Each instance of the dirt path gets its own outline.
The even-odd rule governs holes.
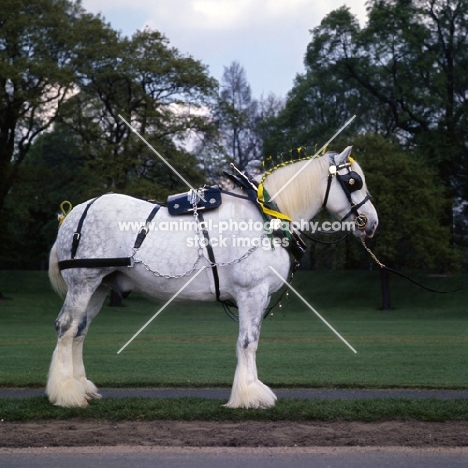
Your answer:
[[[5,447],[42,447],[115,446],[119,445],[140,446],[201,447],[276,447],[351,446],[457,447],[468,446],[468,422],[428,423],[413,421],[370,423],[337,423],[245,422],[240,423],[222,422],[184,422],[172,421],[126,422],[85,421],[76,419],[65,421],[50,421],[30,423],[18,423],[0,422],[0,446]]]
[[[119,445],[138,446],[201,447],[299,447],[355,446],[468,447],[468,421],[441,423],[427,423],[416,421],[395,421],[375,423],[347,422],[312,422],[306,423],[284,422],[260,422],[254,421],[238,423],[226,422],[202,422],[162,421],[140,422],[129,421],[119,422],[72,419],[65,421],[51,421],[24,423],[0,422],[0,447],[56,447],[115,446]],[[437,398],[441,399],[468,398],[467,390],[392,390],[282,389],[276,392],[280,398],[340,399],[381,398]],[[131,396],[157,398],[176,398],[184,396],[194,396],[206,398],[228,399],[229,389],[101,389],[104,397],[122,398]],[[26,398],[43,395],[43,389],[0,389],[0,397]]]

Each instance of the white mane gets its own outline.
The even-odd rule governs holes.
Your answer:
[[[264,181],[264,185],[271,199],[277,192],[281,191],[274,200],[281,212],[289,216],[293,219],[297,219],[298,216],[315,208],[317,210],[320,206],[324,194],[316,192],[321,191],[325,181],[329,165],[328,152],[325,156],[315,158],[311,161],[310,159],[296,161],[277,168],[267,175]],[[288,183],[294,176],[294,180]],[[286,188],[282,189],[287,184]]]

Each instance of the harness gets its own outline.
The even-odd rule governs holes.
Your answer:
[[[149,231],[150,224],[162,206],[168,207],[170,215],[193,214],[198,227],[205,240],[209,263],[212,271],[215,289],[216,301],[221,302],[229,317],[235,319],[234,315],[230,312],[229,307],[237,307],[231,300],[224,301],[220,299],[220,286],[219,275],[217,270],[218,266],[227,266],[241,261],[249,256],[257,247],[252,248],[239,258],[227,263],[217,263],[214,254],[202,212],[217,208],[222,204],[221,193],[248,200],[257,206],[265,221],[281,220],[288,223],[292,222],[291,218],[280,212],[277,206],[271,201],[263,184],[259,185],[232,165],[236,173],[223,173],[233,182],[244,190],[246,196],[237,194],[215,187],[204,187],[199,190],[206,196],[201,197],[198,193],[193,191],[168,197],[167,204],[155,204],[137,235],[133,248],[134,255],[126,257],[87,259],[77,259],[76,255],[82,235],[82,228],[90,208],[100,197],[95,198],[88,203],[82,214],[72,239],[71,258],[57,263],[60,270],[76,268],[129,267],[133,267],[136,262],[142,263],[145,268],[157,276],[169,278],[179,278],[190,274],[197,269],[197,264],[203,255],[200,248],[198,257],[192,269],[180,275],[163,275],[151,269],[147,264],[140,260],[135,260],[135,254],[141,246]],[[352,213],[356,217],[355,222],[358,229],[364,229],[367,224],[367,216],[358,213],[358,209],[371,198],[369,194],[358,204],[354,204],[351,197],[352,192],[363,188],[363,182],[359,174],[350,170],[351,161],[337,166],[333,159],[329,169],[327,188],[322,206],[326,207],[333,177],[337,178],[351,206],[351,210],[340,221],[346,220]],[[277,229],[271,234],[277,237],[287,237],[288,241],[286,248],[295,260],[290,275],[290,282],[299,265],[299,261],[306,249],[306,244],[293,229],[283,229],[284,224],[281,229]],[[265,317],[276,304],[265,310]],[[338,172],[343,169],[349,169],[345,175]],[[282,295],[277,302],[281,300]]]
[[[77,259],[75,258],[81,238],[81,231],[88,212],[91,205],[102,196],[99,196],[90,201],[83,212],[78,224],[77,229],[74,234],[72,240],[71,255],[71,259],[57,262],[60,270],[75,268],[89,268],[112,267],[134,267],[134,256],[126,257],[103,258],[91,259]],[[141,227],[136,237],[133,249],[138,250],[146,237],[149,230],[149,225],[162,205],[156,204],[146,219],[145,226]]]

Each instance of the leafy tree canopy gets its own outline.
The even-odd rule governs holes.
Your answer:
[[[16,258],[11,242],[34,225],[45,225],[62,199],[55,200],[56,205],[45,218],[51,195],[61,193],[60,187],[54,188],[56,180],[69,181],[67,198],[76,203],[91,195],[108,191],[118,191],[134,195],[162,199],[168,194],[187,188],[148,146],[123,122],[122,117],[195,186],[204,180],[201,166],[187,149],[187,144],[194,135],[213,131],[213,125],[206,116],[216,90],[216,81],[209,76],[206,66],[170,46],[166,37],[157,31],[146,30],[137,32],[130,38],[122,37],[98,16],[86,13],[77,0],[6,0],[0,4],[0,194],[0,237],[3,245],[8,246],[2,253],[3,258]],[[28,200],[27,207],[15,204],[20,200]],[[26,223],[17,231],[20,220]],[[43,192],[48,183],[50,190]]]
[[[464,199],[468,198],[467,168],[468,148],[468,78],[465,71],[468,63],[468,0],[371,0],[368,4],[368,23],[362,28],[346,6],[329,13],[312,32],[312,38],[305,57],[305,73],[297,77],[293,88],[289,94],[284,111],[271,123],[270,142],[265,145],[268,155],[278,144],[283,151],[288,147],[308,144],[333,133],[342,123],[356,113],[359,131],[375,132],[398,141],[402,146],[416,151],[435,167],[447,188]]]

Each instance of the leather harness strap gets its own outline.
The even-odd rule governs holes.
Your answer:
[[[142,243],[144,241],[149,230],[150,224],[153,219],[161,207],[161,205],[157,204],[155,206],[150,213],[146,221],[144,226],[140,229],[138,234],[133,248],[136,250],[140,248]]]
[[[329,194],[333,177],[336,177],[346,196],[351,206],[350,210],[341,220],[341,222],[345,220],[353,214],[357,217],[360,217],[358,209],[371,199],[371,195],[367,193],[364,199],[360,202],[356,204],[352,201],[350,189],[343,179],[343,177],[338,172],[339,170],[347,167],[349,172],[349,163],[345,163],[335,167],[334,157],[333,159],[333,165],[330,167],[334,169],[329,171],[326,191],[322,207],[325,208],[328,202]],[[361,186],[362,188],[362,181]]]
[[[108,258],[86,259],[71,259],[58,262],[59,268],[61,270],[73,268],[92,268],[113,267],[117,267],[132,266],[134,262],[132,257],[118,257],[114,258]]]
[[[199,212],[198,217],[203,235],[205,239],[206,243],[206,248],[211,265],[216,294],[216,300],[220,302],[220,285],[218,272],[215,258],[213,249],[210,240],[209,233],[205,227],[204,218],[201,212]]]
[[[73,236],[71,252],[71,258],[74,259],[81,239],[81,231],[86,217],[89,209],[94,202],[101,197],[97,197],[89,202],[83,212],[78,224],[77,229],[74,234]]]
[[[71,253],[71,259],[58,262],[59,269],[61,270],[73,268],[92,268],[133,266],[134,262],[133,257],[98,258],[96,259],[77,259],[75,258],[81,237],[81,230],[90,207],[98,198],[94,198],[86,207],[79,221],[76,232],[74,233],[73,237]],[[149,230],[150,224],[162,205],[156,204],[146,219],[145,225],[139,231],[133,249],[136,250],[140,248]]]

